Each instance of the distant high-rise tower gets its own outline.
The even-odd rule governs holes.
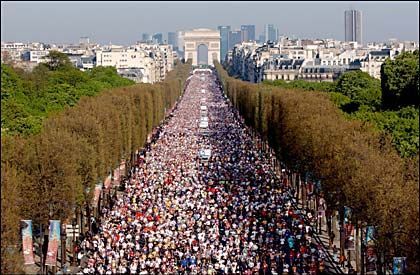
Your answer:
[[[258,42],[261,43],[265,43],[266,42],[265,38],[265,34],[263,33],[259,35],[259,37]]]
[[[168,32],[168,39],[167,44],[169,44],[173,46],[173,48],[177,47],[177,34],[174,32]]]
[[[242,41],[254,41],[255,39],[255,25],[241,25],[242,39]]]
[[[155,33],[152,38],[154,43],[161,44],[163,44],[163,37],[162,33]]]
[[[224,60],[228,51],[229,43],[229,34],[231,27],[229,26],[218,26],[218,29],[220,33],[221,38],[221,42],[220,53],[221,60]]]
[[[233,48],[236,44],[240,44],[242,42],[242,38],[241,31],[239,30],[229,31],[229,43],[228,48],[229,50],[233,49]]]
[[[147,33],[143,33],[142,36],[142,41],[144,42],[148,42],[152,40],[152,36],[151,35]]]
[[[273,24],[266,24],[264,30],[265,28],[265,40],[270,41],[277,41],[278,39],[278,32],[276,28],[275,28]]]
[[[346,10],[345,13],[345,41],[354,41],[358,42],[358,44],[362,45],[362,15],[361,11],[357,10]]]

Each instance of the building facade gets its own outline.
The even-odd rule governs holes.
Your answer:
[[[158,44],[163,44],[163,37],[162,33],[155,33],[152,38],[153,42],[153,43]]]
[[[265,40],[268,41],[277,41],[278,39],[278,31],[273,24],[266,24],[264,28],[265,32]]]
[[[218,29],[220,33],[221,41],[220,52],[221,60],[225,60],[227,53],[229,49],[229,33],[231,29],[231,27],[229,26],[218,26]]]
[[[241,30],[242,38],[241,40],[246,42],[251,41],[255,41],[255,25],[241,25]]]
[[[172,46],[175,50],[177,47],[177,36],[175,32],[168,32],[168,39],[167,44],[172,45]]]
[[[349,42],[350,41],[354,41],[358,42],[358,44],[362,45],[362,15],[361,11],[357,10],[347,10],[346,9],[344,18],[345,22],[345,41]]]
[[[242,41],[242,34],[240,30],[236,30],[234,31],[230,31],[229,34],[229,42],[228,46],[229,50],[233,48],[236,44],[240,44]]]
[[[185,31],[183,36],[184,44],[184,59],[187,60],[191,59],[193,67],[198,65],[198,47],[201,45],[205,45],[208,49],[207,53],[208,57],[207,60],[209,65],[213,65],[213,60],[220,62],[220,31],[214,30],[201,28],[189,31]]]

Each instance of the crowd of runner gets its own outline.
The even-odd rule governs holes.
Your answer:
[[[317,274],[324,270],[325,251],[313,240],[313,228],[305,224],[299,212],[294,209],[287,179],[284,175],[277,177],[270,162],[256,145],[248,128],[224,95],[214,73],[200,71],[194,74],[188,79],[184,95],[168,120],[160,126],[159,137],[147,147],[138,164],[132,171],[130,178],[124,181],[125,193],[114,201],[111,209],[104,208],[97,234],[87,234],[81,244],[78,258],[81,271],[86,274],[227,274],[288,274],[292,273],[307,274]],[[200,117],[204,115],[200,109],[201,104],[207,106],[209,134],[204,136],[199,127]],[[212,150],[208,161],[201,160],[197,152],[204,148]]]

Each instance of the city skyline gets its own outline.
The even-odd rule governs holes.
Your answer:
[[[375,41],[386,41],[392,38],[419,41],[418,16],[418,2],[369,2],[365,3],[351,2],[302,2],[298,3],[282,2],[214,2],[105,2],[32,2],[2,2],[2,23],[1,40],[23,42],[36,41],[50,43],[75,43],[83,36],[88,36],[94,42],[102,44],[128,44],[141,40],[142,33],[163,33],[165,41],[168,32],[197,28],[207,28],[216,29],[221,25],[230,25],[232,31],[240,29],[241,25],[255,25],[255,35],[257,39],[263,33],[265,24],[273,24],[278,30],[279,35],[283,34],[290,37],[309,38],[330,38],[345,41],[343,15],[345,10],[352,9],[360,10],[363,14],[363,43]],[[80,18],[80,22],[74,19],[75,14]],[[162,10],[162,5],[169,8]],[[388,20],[391,15],[395,20]],[[43,15],[48,14],[48,18]]]

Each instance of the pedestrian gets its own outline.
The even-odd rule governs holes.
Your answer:
[[[330,235],[329,238],[329,246],[330,250],[332,248],[334,244],[335,234],[333,230],[332,230]]]
[[[338,250],[335,244],[333,247],[333,259],[334,263],[337,263],[338,261]]]
[[[342,268],[346,267],[345,266],[346,257],[345,257],[344,253],[341,253],[340,256],[339,263]]]

